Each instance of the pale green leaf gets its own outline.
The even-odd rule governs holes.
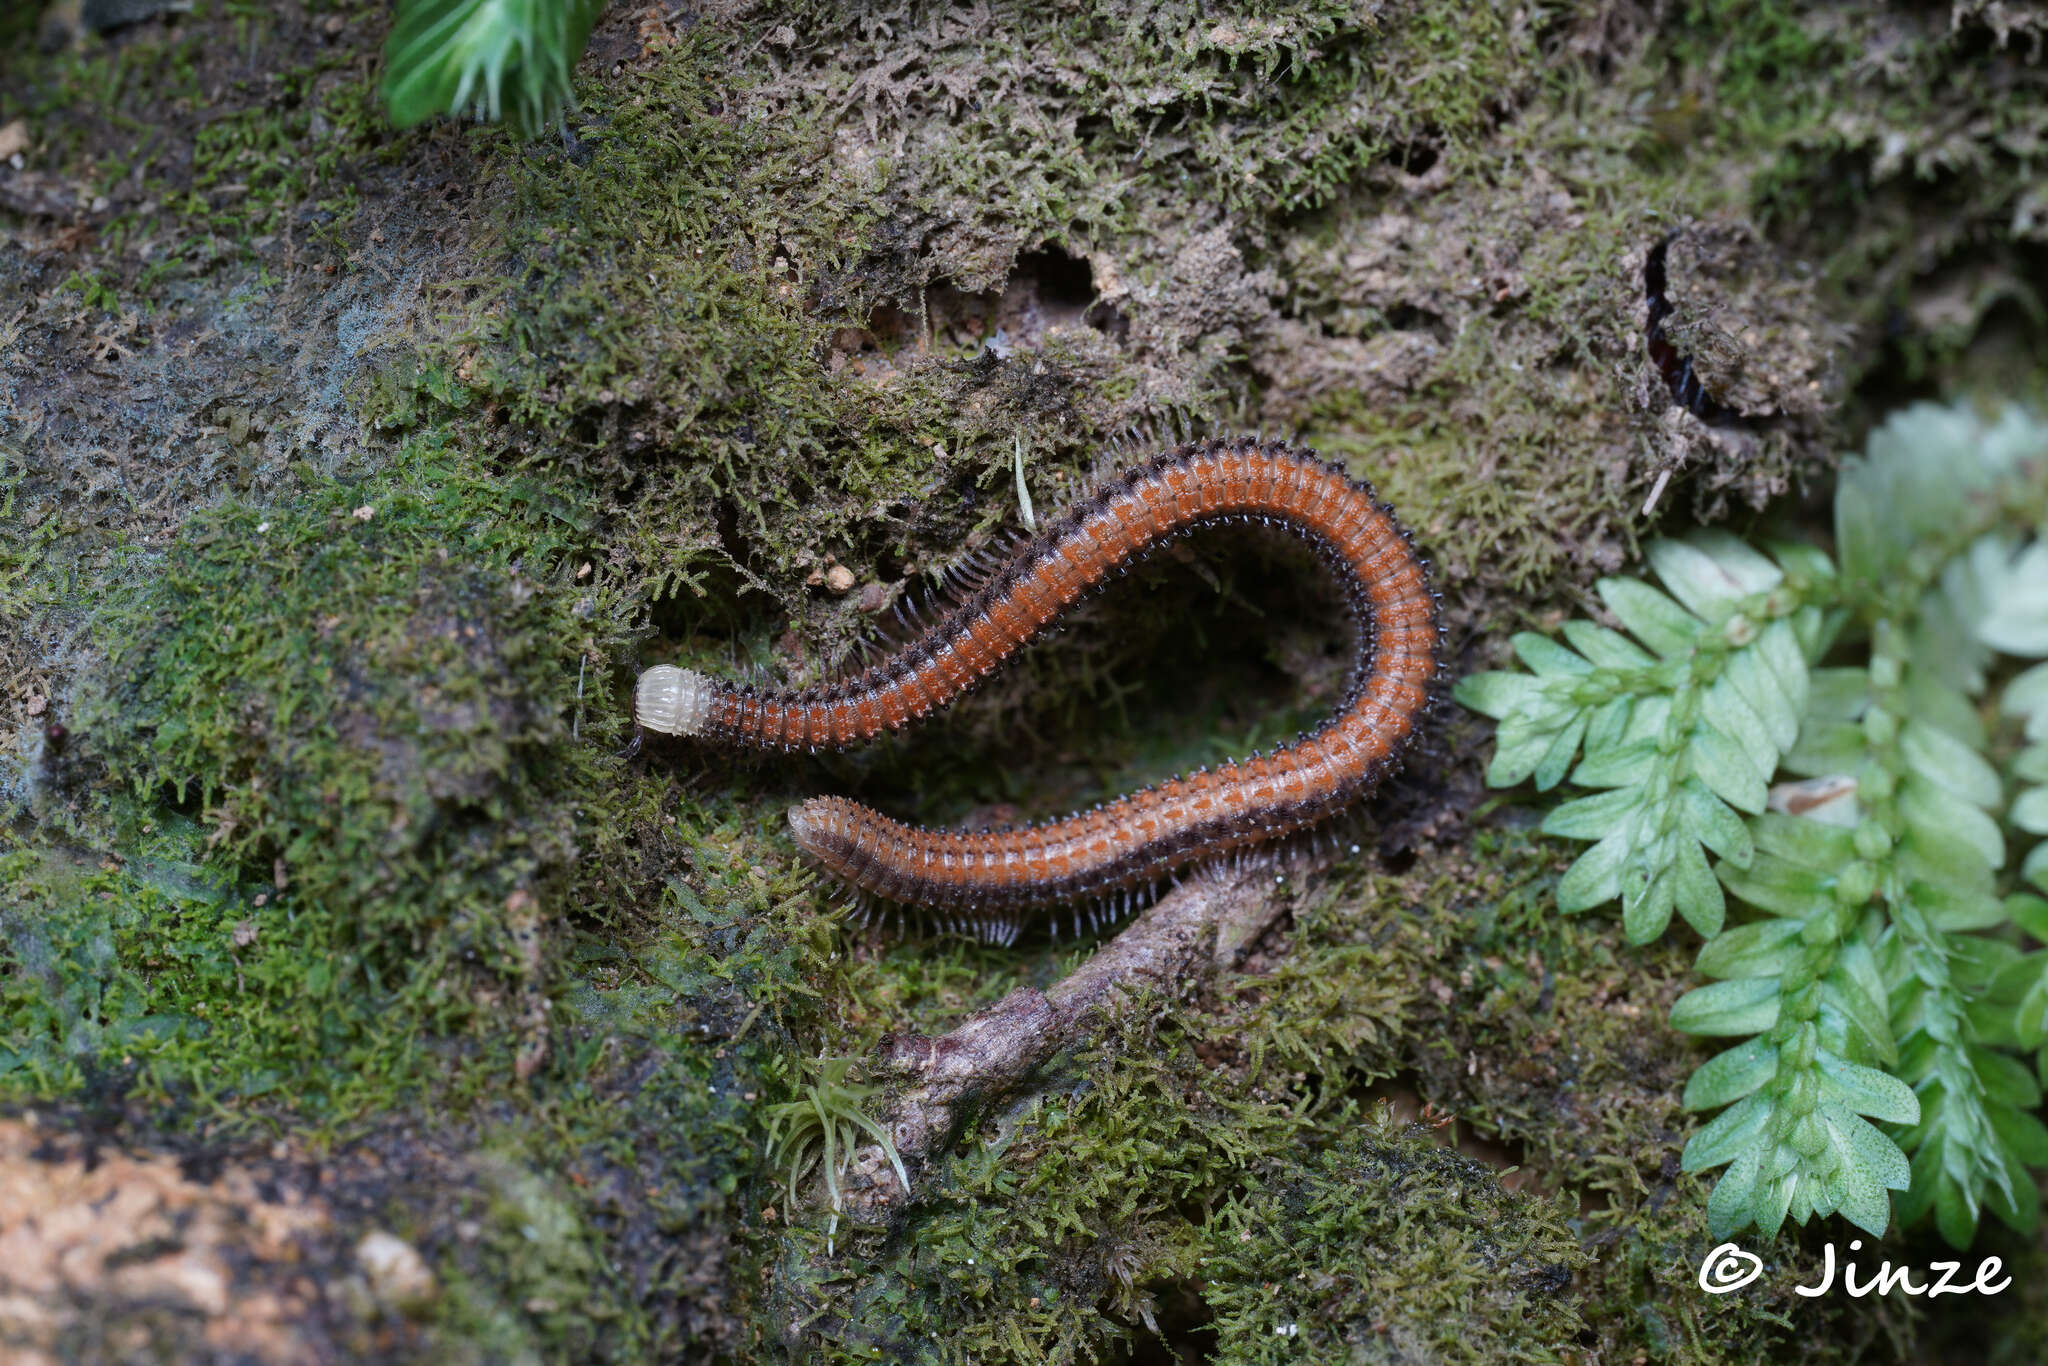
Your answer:
[[[1909,720],[1900,733],[1901,752],[1908,764],[1919,774],[1957,796],[1980,807],[1994,807],[2003,799],[2002,785],[1995,768],[1977,752],[1947,732],[1915,720]]]
[[[1975,1203],[1965,1193],[1962,1184],[1945,1173],[1936,1188],[1934,1204],[1937,1229],[1951,1246],[1960,1250],[1968,1247],[1974,1240],[1978,1222],[1978,1211]]]
[[[2007,685],[2001,699],[2002,708],[2007,714],[2017,716],[2032,716],[2048,712],[2048,662],[2029,668],[2013,678]]]
[[[1703,623],[1665,595],[1639,580],[1620,576],[1601,579],[1595,586],[1606,605],[1636,637],[1660,656],[1671,657],[1685,654],[1692,649],[1703,629]]]
[[[1837,577],[1835,566],[1824,551],[1810,544],[1772,539],[1764,543],[1770,554],[1787,573],[1801,575],[1816,583],[1825,584]]]
[[[2041,1103],[2041,1091],[2031,1072],[2015,1059],[2003,1053],[1977,1045],[1968,1047],[1968,1056],[1986,1095],[1992,1099],[2020,1109],[2030,1109]]]
[[[2048,787],[2034,787],[2021,794],[2014,802],[2010,812],[2010,819],[2016,827],[2030,834],[2048,835]]]
[[[1968,845],[1993,869],[2003,865],[2005,854],[2003,836],[1996,821],[1981,809],[1922,779],[1910,776],[1899,787],[1900,809],[1909,825],[1931,835],[1945,836]]]
[[[1556,735],[1533,771],[1531,778],[1538,791],[1547,791],[1557,786],[1569,770],[1579,748],[1579,743],[1587,724],[1587,717],[1583,712]]]
[[[1584,840],[1600,840],[1622,829],[1622,821],[1643,807],[1644,795],[1641,787],[1622,787],[1570,800],[1552,809],[1545,818],[1541,827],[1544,834]]]
[[[2008,1144],[1999,1142],[1993,1150],[2003,1179],[1995,1182],[1986,1193],[1986,1204],[2001,1221],[2024,1237],[2031,1237],[2039,1221],[2041,1209],[2041,1193],[2026,1165]],[[1999,1109],[1995,1113],[2010,1113]]]
[[[1775,1076],[1778,1069],[1778,1049],[1761,1037],[1751,1039],[1721,1053],[1695,1070],[1685,1089],[1682,1103],[1687,1110],[1711,1110],[1748,1096]]]
[[[1700,544],[1662,538],[1646,548],[1650,566],[1664,586],[1686,609],[1704,620],[1723,620],[1741,599],[1775,585],[1782,577],[1777,568],[1743,547],[1740,556],[1731,555],[1726,562],[1707,552]],[[1751,561],[1763,569],[1762,581],[1754,574],[1745,575]],[[1740,542],[1724,535],[1714,544],[1740,546]]]
[[[1543,635],[1531,632],[1517,632],[1511,638],[1511,644],[1516,654],[1531,671],[1540,676],[1576,677],[1592,673],[1593,666],[1579,655]]]
[[[1822,1096],[1855,1113],[1886,1122],[1906,1125],[1917,1124],[1921,1117],[1920,1101],[1911,1088],[1886,1072],[1847,1061],[1822,1049],[1816,1057],[1824,1080]]]
[[[1853,582],[1875,585],[1883,577],[1885,540],[1880,534],[1881,514],[1867,480],[1856,477],[1866,465],[1852,457],[1844,461],[1834,502],[1837,552],[1843,576]]]
[[[1684,820],[1693,834],[1723,859],[1739,868],[1748,867],[1754,856],[1754,844],[1747,827],[1733,811],[1695,778],[1689,776],[1680,786],[1679,792]]]
[[[1499,720],[1521,708],[1530,697],[1543,693],[1544,685],[1540,680],[1519,672],[1489,671],[1468,675],[1457,682],[1453,689],[1453,698],[1466,707]]]
[[[1813,951],[1802,941],[1802,922],[1790,919],[1769,919],[1731,928],[1709,940],[1701,949],[1695,967],[1702,975],[1719,978],[1777,977],[1805,961]]]
[[[1799,733],[1800,712],[1775,676],[1755,651],[1744,649],[1730,654],[1722,679],[1735,689],[1757,717],[1765,736],[1779,755],[1794,745]]]
[[[1846,1037],[1841,1052],[1850,1055],[1863,1052],[1890,1067],[1898,1062],[1897,1046],[1890,1020],[1890,1000],[1874,956],[1866,944],[1853,940],[1838,951],[1836,961],[1823,980],[1822,1013],[1838,1012],[1847,1028],[1853,1030],[1856,1038],[1853,1046]]]
[[[1774,1236],[1782,1225],[1792,1199],[1801,1184],[1797,1175],[1789,1172],[1760,1187],[1751,1197],[1750,1210],[1758,1229],[1766,1236]]]
[[[1671,697],[1663,693],[1638,694],[1621,737],[1624,743],[1649,742],[1654,743],[1662,736],[1670,718]]]
[[[1802,726],[1794,745],[1782,756],[1781,768],[1804,777],[1855,775],[1870,756],[1867,739],[1861,727],[1852,723],[1815,721],[1810,720]]]
[[[1614,899],[1621,894],[1623,869],[1633,849],[1630,830],[1623,829],[1601,840],[1579,857],[1559,882],[1557,897],[1559,911],[1567,913],[1578,912]]]
[[[1805,867],[1834,872],[1856,856],[1853,831],[1805,817],[1776,812],[1766,812],[1753,818],[1748,824],[1759,851]]]
[[[1732,680],[1725,675],[1700,693],[1701,715],[1718,730],[1741,745],[1755,770],[1767,779],[1777,768],[1780,750],[1772,741],[1764,722],[1736,688]]]
[[[2024,750],[2014,759],[2013,774],[2016,779],[2024,783],[2048,784],[2048,743],[2034,743]]]
[[[1993,928],[2005,922],[2006,911],[2000,900],[1986,889],[1965,889],[1916,879],[1909,882],[1906,889],[1908,900],[1925,914],[1933,928],[1950,933]]]
[[[1808,692],[1808,669],[1802,648],[1790,622],[1781,619],[1766,626],[1758,635],[1752,648],[1758,652],[1796,710],[1804,710]]]
[[[1742,748],[1710,723],[1702,721],[1693,731],[1687,752],[1691,770],[1715,795],[1739,810],[1757,814],[1765,809],[1767,797],[1764,775],[1759,773]]]
[[[1776,1023],[1780,1002],[1776,978],[1747,978],[1715,982],[1693,989],[1680,997],[1671,1010],[1671,1025],[1683,1032],[1711,1036],[1758,1034]]]
[[[1681,1157],[1681,1171],[1689,1173],[1707,1170],[1731,1161],[1762,1143],[1772,1113],[1769,1095],[1751,1093],[1693,1133]]]
[[[1991,1107],[1989,1118],[2001,1141],[2026,1167],[2048,1167],[2048,1128],[2035,1115],[2005,1106]]]
[[[1785,573],[1778,563],[1735,535],[1715,528],[1692,532],[1686,539],[1690,544],[1711,557],[1721,572],[1739,586],[1741,596],[1751,596],[1768,592],[1784,581]],[[1826,565],[1825,556],[1819,556],[1820,564]]]
[[[2038,1049],[2048,1037],[2048,971],[2036,970],[2038,974],[2022,995],[2014,1011],[2013,1030],[2019,1045],[2028,1049]]]
[[[1488,785],[1495,787],[1512,786],[1530,777],[1550,752],[1560,732],[1570,726],[1568,720],[1554,727],[1538,727],[1517,713],[1503,721],[1496,734],[1496,750],[1486,774]]]
[[[1988,613],[1977,623],[1977,634],[1985,643],[2007,653],[2025,657],[2048,656],[2048,541],[2036,541],[2014,559]]]
[[[1752,1202],[1760,1182],[1762,1160],[1770,1145],[1766,1142],[1751,1146],[1737,1156],[1715,1185],[1709,1197],[1708,1210],[1710,1235],[1717,1239],[1725,1238],[1753,1221]]]
[[[1908,670],[1905,683],[1906,704],[1902,714],[1917,722],[1937,728],[1975,749],[1984,750],[1988,741],[1983,719],[1972,696],[1944,681],[1930,668],[1916,667]]]
[[[1679,914],[1701,935],[1711,938],[1720,932],[1725,918],[1725,903],[1721,887],[1707,864],[1700,845],[1690,833],[1681,832],[1678,836],[1676,852],[1670,866],[1674,903]]]
[[[1960,555],[1952,556],[1941,572],[1937,586],[1926,595],[1909,629],[1909,654],[1916,671],[1971,694],[1982,692],[1985,666],[1993,652],[1976,637],[1974,627],[1985,611],[1988,585],[1994,588],[2002,579],[2009,544],[2003,536],[1984,536]]]
[[[1869,1124],[1838,1106],[1824,1104],[1820,1112],[1829,1132],[1830,1146],[1840,1164],[1837,1177],[1838,1209],[1843,1216],[1874,1236],[1882,1236],[1893,1214],[1886,1190],[1903,1189],[1910,1184],[1910,1166],[1898,1146]]]
[[[1656,659],[1619,633],[1589,621],[1576,619],[1565,622],[1562,630],[1570,645],[1598,667],[1632,670],[1648,668],[1656,663]]]
[[[1590,718],[1582,743],[1587,752],[1607,751],[1617,747],[1622,743],[1636,699],[1625,692],[1597,708]]]
[[[2006,913],[2019,927],[2038,941],[2048,944],[2048,899],[2028,893],[2022,892],[2013,895],[2006,900]]]
[[[1738,869],[1724,862],[1716,871],[1727,892],[1755,907],[1777,915],[1802,918],[1818,912],[1831,912],[1836,904],[1831,877],[1816,871],[1795,865],[1771,855],[1760,853],[1748,869]]]
[[[1909,880],[1922,880],[1964,891],[1990,892],[1993,878],[1992,867],[1983,857],[1979,846],[1920,820],[1908,823],[1898,842],[1898,866]]]
[[[1823,999],[1817,1019],[1819,1042],[1830,1050],[1862,1063],[1890,1065],[1897,1061],[1896,1044],[1881,1007],[1873,1015],[1852,1016],[1847,1008],[1869,1005],[1868,998],[1835,994]]]
[[[1628,871],[1624,870],[1623,891],[1623,930],[1631,943],[1644,944],[1664,933],[1674,908],[1676,888],[1674,876],[1668,863],[1646,864],[1641,867],[1648,871],[1647,881],[1631,888]]]
[[[1844,1161],[1829,1182],[1834,1210],[1851,1223],[1876,1236],[1881,1237],[1891,1218],[1890,1201],[1883,1187],[1862,1167]],[[1831,1140],[1839,1142],[1839,1131],[1830,1125]]]
[[[1807,720],[1842,722],[1859,721],[1870,702],[1869,672],[1863,668],[1837,668],[1813,669],[1809,676],[1809,695],[1805,713]]]
[[[1572,781],[1583,787],[1616,787],[1640,784],[1653,774],[1662,757],[1654,740],[1634,740],[1615,749],[1587,755],[1572,775]]]

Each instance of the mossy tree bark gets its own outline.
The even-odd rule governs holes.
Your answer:
[[[745,769],[692,753],[625,761],[624,688],[650,662],[814,680],[940,572],[1057,505],[1130,429],[1285,428],[1377,484],[1434,561],[1458,669],[1496,662],[1505,632],[1579,609],[1652,528],[1788,512],[1902,388],[2042,395],[2040,136],[2041,22],[2003,3],[1806,13],[1772,4],[1061,4],[1032,7],[615,4],[597,27],[566,127],[533,143],[455,123],[395,133],[374,101],[386,6],[308,0],[264,8],[205,2],[78,34],[72,5],[0,34],[0,1106],[0,1351],[42,1358],[890,1360],[1282,1359],[1829,1359],[1970,1340],[1987,1322],[1792,1296],[1793,1273],[1740,1296],[1702,1296],[1703,1189],[1677,1169],[1695,1046],[1660,1023],[1692,977],[1682,930],[1636,953],[1611,923],[1549,913],[1566,851],[1482,800],[1479,721],[1442,711],[1431,744],[1373,805],[1355,858],[1266,890],[1188,889],[1106,945],[990,948],[849,934],[780,825],[792,798],[833,787],[925,821],[1014,820],[1268,743],[1324,711],[1347,660],[1312,565],[1254,539],[1205,540],[1157,561],[924,735],[873,753]],[[885,1060],[883,1041],[1002,1018],[1005,1000],[1053,1026],[971,1111],[899,1077],[893,1103],[931,1134],[915,1201],[870,1212],[830,1248],[818,1199],[790,1208],[763,1156],[763,1109],[799,1095],[818,1056]],[[1177,989],[1059,1027],[1107,973],[1172,928],[1158,981],[1201,959],[1223,904],[1263,928]],[[1648,253],[1667,238],[1665,337],[1740,425],[1701,423],[1646,346]],[[2044,1276],[2028,1273],[1995,1308],[2037,1333]],[[1381,1101],[1459,1118],[1432,1136],[1366,1113]],[[138,1212],[118,1235],[88,1218],[111,1197]],[[1804,1269],[1818,1244],[1785,1237],[1768,1255]]]

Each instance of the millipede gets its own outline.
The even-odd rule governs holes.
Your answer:
[[[842,749],[909,724],[955,701],[1108,580],[1173,538],[1223,524],[1271,525],[1307,540],[1344,586],[1354,652],[1339,705],[1323,723],[1282,748],[1181,775],[1058,820],[992,830],[945,830],[911,826],[842,796],[812,797],[788,813],[794,842],[836,878],[873,898],[923,910],[946,929],[1006,945],[1017,937],[1031,907],[1090,907],[1093,921],[1105,906],[1142,898],[1183,869],[1242,857],[1325,822],[1369,792],[1393,768],[1420,726],[1438,666],[1437,600],[1408,534],[1367,484],[1296,444],[1254,437],[1187,442],[1094,484],[1054,524],[990,565],[915,637],[856,674],[801,689],[763,689],[668,665],[646,669],[634,690],[635,729],[735,751]]]
[[[1751,421],[1752,417],[1717,400],[1695,369],[1691,356],[1681,353],[1665,332],[1665,322],[1675,310],[1668,296],[1667,251],[1679,234],[1672,231],[1652,246],[1645,260],[1644,283],[1647,308],[1646,346],[1651,360],[1670,391],[1674,405],[1682,407],[1709,426],[1732,427]]]

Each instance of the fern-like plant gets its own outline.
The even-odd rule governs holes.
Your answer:
[[[553,126],[573,98],[571,76],[605,0],[399,0],[396,19],[385,48],[386,68],[381,91],[394,124],[405,128],[439,115],[471,115],[484,123],[506,118],[523,138],[535,136]]]
[[[1930,1213],[1951,1244],[1967,1244],[1986,1205],[2015,1227],[2031,1227],[2040,1200],[2028,1167],[2048,1166],[2048,1132],[2033,1115],[2048,1068],[2048,951],[2021,952],[2015,929],[2048,940],[2048,900],[2023,892],[2000,899],[2007,825],[2023,837],[2048,833],[2048,666],[2035,666],[1996,689],[2003,657],[2048,657],[2048,427],[2015,410],[1990,423],[1968,410],[1919,406],[1896,416],[1842,472],[1836,498],[1835,561],[1810,545],[1770,544],[1768,557],[1721,533],[1653,544],[1649,561],[1665,592],[1633,577],[1602,580],[1598,594],[1628,636],[1589,621],[1567,622],[1563,642],[1526,632],[1512,642],[1528,672],[1479,673],[1458,684],[1459,701],[1501,722],[1489,783],[1595,788],[1548,813],[1546,832],[1594,842],[1558,884],[1559,909],[1578,912],[1619,898],[1626,934],[1639,944],[1664,933],[1674,909],[1705,938],[1697,967],[1712,980],[1676,1002],[1671,1023],[1689,1033],[1743,1040],[1697,1069],[1684,1094],[1688,1109],[1722,1111],[1692,1136],[1682,1162],[1692,1172],[1726,1165],[1707,1207],[1714,1236],[1837,1212],[1873,1234]],[[2029,742],[2012,763],[2013,801],[1978,706],[1994,690]],[[2026,857],[2020,876],[2048,891],[2048,842]]]

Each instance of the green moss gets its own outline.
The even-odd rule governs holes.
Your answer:
[[[1215,1314],[1216,1350],[1210,1359],[1235,1366],[1311,1359],[1364,1361],[1543,1362],[1568,1360],[1581,1327],[1569,1293],[1574,1275],[1589,1259],[1557,1210],[1536,1196],[1505,1194],[1486,1165],[1432,1145],[1421,1125],[1403,1130],[1383,1108],[1372,1120],[1313,1157],[1260,1173],[1209,1220],[1199,1261],[1207,1302]]]
[[[359,57],[355,41],[337,42],[319,29],[320,15],[204,0],[173,21],[130,26],[115,39],[87,37],[39,61],[0,49],[0,125],[21,117],[30,135],[35,170],[47,170],[75,189],[82,208],[98,207],[94,246],[142,281],[135,302],[152,309],[184,283],[224,266],[271,262],[278,239],[339,245],[339,230],[358,205],[354,165],[384,140],[374,100],[365,85],[348,77]],[[90,301],[109,310],[118,305],[110,288]],[[356,36],[375,11],[365,11],[346,32]]]
[[[1578,1235],[1600,1255],[1577,1275],[1577,1308],[1604,1351],[1649,1350],[1655,1359],[1689,1364],[1779,1358],[1796,1348],[1805,1360],[1854,1359],[1855,1343],[1878,1333],[1902,1340],[1910,1331],[1907,1308],[1837,1297],[1796,1296],[1792,1286],[1819,1282],[1821,1243],[1837,1229],[1742,1243],[1778,1270],[1740,1297],[1698,1294],[1698,1266],[1718,1241],[1707,1233],[1704,1181],[1679,1173],[1679,1156],[1690,1121],[1679,1106],[1685,1078],[1711,1050],[1664,1027],[1671,1002],[1692,985],[1693,945],[1671,936],[1638,950],[1593,918],[1556,916],[1555,888],[1573,853],[1532,836],[1514,820],[1497,820],[1474,840],[1477,881],[1460,910],[1470,936],[1454,944],[1407,1021],[1408,1052],[1424,1095],[1517,1158],[1538,1187],[1575,1203]]]
[[[1357,1126],[1356,1087],[1391,1068],[1394,1024],[1412,1001],[1438,948],[1435,923],[1408,923],[1398,908],[1439,876],[1425,869],[1409,884],[1375,885],[1347,877],[1295,893],[1295,934],[1205,991],[1175,1005],[1153,997],[1121,1006],[1101,1044],[1051,1065],[1039,1084],[981,1117],[936,1169],[930,1196],[890,1229],[838,1229],[836,1253],[825,1254],[824,1214],[805,1211],[776,1247],[768,1313],[789,1346],[835,1361],[1113,1360],[1200,1308],[1204,1229],[1274,1154],[1321,1151]],[[1010,957],[944,946],[856,955],[843,986],[825,1000],[827,1038],[844,1039],[910,1020],[948,1021],[1020,980],[1046,982],[1072,967],[1073,951],[1032,950]],[[987,960],[978,976],[965,970],[977,956]]]
[[[918,79],[893,83],[907,35],[828,12],[800,15],[767,46],[709,24],[675,32],[662,57],[594,95],[569,147],[508,160],[492,274],[437,357],[513,423],[489,436],[539,451],[567,442],[577,472],[617,495],[618,546],[657,592],[733,574],[795,618],[806,651],[831,656],[857,634],[856,601],[819,602],[802,584],[836,560],[895,597],[900,572],[948,563],[992,528],[1014,524],[1013,440],[1023,438],[1041,504],[1072,488],[1108,436],[1130,423],[1248,411],[1244,352],[1263,345],[1274,314],[1238,243],[1193,201],[1278,222],[1391,156],[1456,154],[1483,135],[1535,34],[1433,6],[1381,28],[1353,26],[1326,5],[1281,6],[1255,16],[1206,17],[1198,6],[1165,5],[1138,17],[1096,9],[1050,12],[1015,27],[976,20],[932,45],[916,39]],[[1037,282],[995,291],[1027,250],[1086,256],[1103,308],[1092,327]],[[1029,331],[1007,362],[983,348],[1005,321]],[[378,407],[393,422],[423,420],[415,399],[393,392]],[[1110,344],[1096,327],[1138,329],[1149,355]],[[947,118],[927,107],[934,90],[951,91]]]
[[[1075,1059],[1065,1082],[992,1118],[958,1156],[946,1158],[936,1188],[904,1236],[878,1244],[872,1235],[837,1268],[820,1258],[821,1230],[797,1229],[787,1238],[776,1287],[776,1318],[797,1328],[791,1342],[817,1345],[827,1361],[1100,1360],[1131,1339],[1139,1322],[1155,1315],[1156,1286],[1191,1272],[1191,1231],[1182,1210],[1209,1201],[1257,1152],[1301,1134],[1304,1122],[1285,1105],[1252,1101],[1203,1068],[1184,1029],[1141,1002],[1102,1050]]]
[[[2040,201],[2021,150],[2044,129],[2040,103],[2031,93],[2041,58],[2039,20],[1974,3],[1936,14],[1906,7],[1826,14],[1764,0],[1703,0],[1683,8],[1644,73],[1665,82],[1652,144],[1677,158],[1715,161],[1740,148],[1755,160],[1749,191],[1755,216],[1793,249],[1810,255],[1820,268],[1832,312],[1889,334],[1879,358],[1906,384],[1936,383],[2004,399],[2040,393],[2040,309],[2025,256],[2040,236]],[[1985,337],[2001,309],[2030,314],[2034,324],[2013,335]],[[1957,357],[1978,342],[1976,364],[1960,367]],[[1996,357],[1995,381],[1981,363]]]
[[[1652,472],[1678,470],[1661,512],[1725,517],[1821,471],[1838,435],[1823,422],[1727,446],[1676,419],[1641,361],[1641,250],[1680,220],[1708,219],[1722,252],[1673,277],[1683,333],[1723,380],[1807,372],[1837,320],[1907,306],[1907,341],[1976,247],[2028,233],[2024,108],[2001,93],[1981,131],[1953,116],[1991,76],[2026,90],[2034,57],[1992,41],[1988,11],[1806,19],[1765,4],[1685,8],[1645,35],[1594,12],[1391,5],[1368,23],[1320,2],[951,12],[938,27],[827,6],[670,18],[619,6],[602,23],[567,139],[380,129],[364,57],[385,9],[356,8],[332,49],[298,13],[215,8],[66,56],[1,58],[0,123],[25,114],[45,169],[111,201],[80,259],[0,255],[7,400],[54,416],[0,467],[0,510],[30,530],[0,547],[0,658],[73,727],[61,753],[22,730],[6,800],[36,826],[0,869],[1,1092],[24,1100],[98,1083],[295,1134],[411,1115],[475,1159],[428,1171],[394,1215],[451,1288],[428,1328],[450,1356],[605,1358],[1117,1360],[1158,1344],[1245,1361],[1289,1345],[1257,1316],[1283,1285],[1315,1290],[1298,1331],[1372,1354],[1461,1323],[1459,1342],[1535,1357],[1578,1319],[1615,1360],[1830,1354],[1906,1327],[1889,1310],[1694,1293],[1704,1236],[1675,1104],[1691,1045],[1643,1026],[1687,980],[1685,944],[1621,961],[1605,928],[1527,916],[1561,859],[1513,830],[1468,843],[1477,744],[1454,732],[1391,790],[1354,869],[1302,895],[1241,973],[1132,1013],[961,1137],[925,1206],[825,1249],[822,1210],[791,1210],[759,1156],[763,1113],[802,1084],[798,1057],[861,1053],[906,1026],[936,1032],[1021,983],[1055,981],[1089,949],[844,936],[782,831],[789,799],[835,786],[917,819],[1003,820],[1055,810],[1281,736],[1322,709],[1342,660],[1305,566],[1220,538],[1152,566],[926,734],[871,753],[750,768],[683,754],[618,764],[623,685],[660,658],[809,681],[928,572],[1018,526],[1017,446],[1040,512],[1061,503],[1125,424],[1299,425],[1392,497],[1439,566],[1460,643],[1546,610],[1629,557]],[[1522,1197],[1382,1126],[1359,1134],[1360,1093],[1392,1075],[1526,1167]],[[1899,370],[1937,376],[1991,313],[2027,319],[2002,245]],[[1594,1259],[1558,1297],[1541,1285],[1571,1208]],[[807,582],[831,563],[855,572],[852,593]],[[1885,160],[1898,131],[1931,180]],[[1846,369],[1893,364],[1866,334]],[[2008,368],[2038,374],[2024,325]]]
[[[107,664],[77,713],[98,758],[139,797],[163,796],[194,814],[205,835],[186,855],[226,874],[237,891],[198,913],[169,920],[129,903],[156,960],[152,991],[178,999],[249,1002],[290,1024],[232,1032],[239,1047],[204,1068],[210,1089],[263,1090],[292,1075],[309,1105],[418,1070],[433,1036],[493,1020],[510,997],[540,988],[548,913],[578,844],[572,804],[601,780],[598,750],[564,743],[572,726],[615,732],[607,678],[578,680],[580,645],[605,617],[606,590],[577,583],[577,510],[533,487],[486,477],[430,443],[420,443],[383,474],[362,484],[320,483],[287,508],[230,502],[188,522],[177,543],[152,562],[137,595],[108,604],[97,622]]]
[[[582,1360],[593,1360],[606,1300],[614,1300],[594,1283],[602,1267],[575,1200],[552,1172],[544,1176],[513,1155],[494,1154],[481,1157],[472,1167],[482,1197],[476,1248],[468,1259],[475,1271],[458,1263],[439,1322],[471,1360],[509,1360],[544,1347],[552,1354],[567,1352]]]

